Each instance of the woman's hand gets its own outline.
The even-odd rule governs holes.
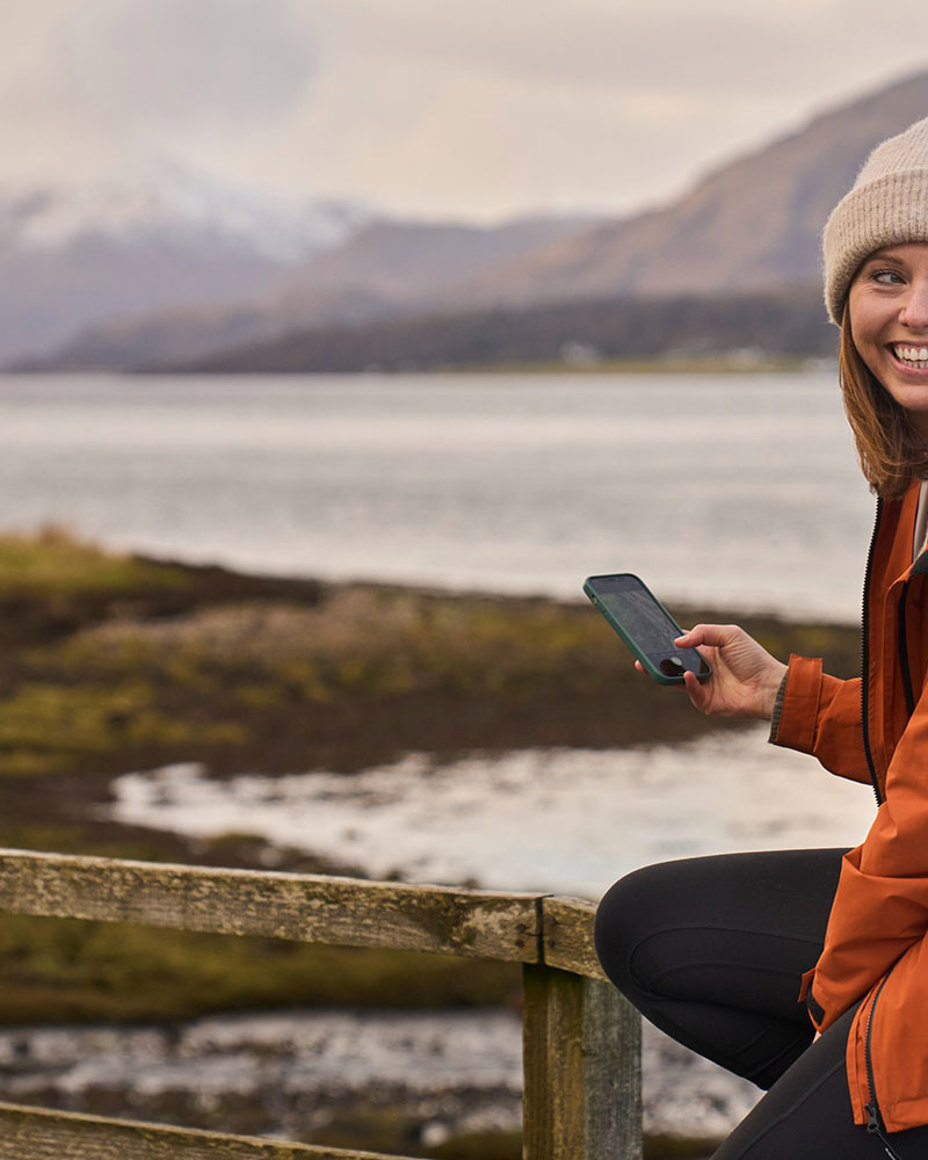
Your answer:
[[[702,685],[691,671],[684,674],[685,688],[694,706],[705,714],[767,719],[771,717],[777,693],[787,668],[738,626],[700,624],[686,632],[674,642],[678,647],[696,647],[713,668],[712,676]]]

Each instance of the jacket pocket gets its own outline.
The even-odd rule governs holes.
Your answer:
[[[825,1012],[814,996],[811,985],[815,974],[815,967],[802,975],[802,982],[798,999],[799,1003],[804,1001],[811,1021],[818,1031],[825,1017]]]
[[[867,1083],[869,1098],[865,1106],[867,1118],[866,1125],[868,1133],[878,1138],[890,1160],[903,1160],[894,1149],[887,1136],[885,1125],[879,1103],[872,1050],[872,1039],[878,1003],[883,990],[895,967],[891,967],[876,987],[866,1018],[866,1028],[864,1034],[864,1051]]]

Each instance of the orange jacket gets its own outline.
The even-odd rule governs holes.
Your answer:
[[[873,785],[880,803],[866,840],[844,857],[821,958],[802,981],[815,1027],[824,1030],[843,1012],[864,997],[848,1039],[847,1066],[855,1123],[864,1124],[878,1115],[889,1132],[928,1124],[928,731],[928,550],[911,563],[918,487],[916,483],[901,500],[879,505],[865,587],[862,679],[842,681],[822,673],[821,661],[792,656],[774,742],[815,755],[831,772]]]

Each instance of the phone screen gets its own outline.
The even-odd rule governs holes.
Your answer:
[[[695,673],[702,681],[711,674],[710,667],[695,648],[675,648],[673,641],[683,631],[645,585],[637,576],[628,573],[591,577],[586,581],[585,590],[612,626],[656,678],[679,682],[687,670]]]

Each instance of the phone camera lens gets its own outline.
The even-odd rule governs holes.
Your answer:
[[[681,660],[676,656],[672,656],[662,660],[659,666],[662,673],[667,676],[681,676],[685,671],[685,666]]]

